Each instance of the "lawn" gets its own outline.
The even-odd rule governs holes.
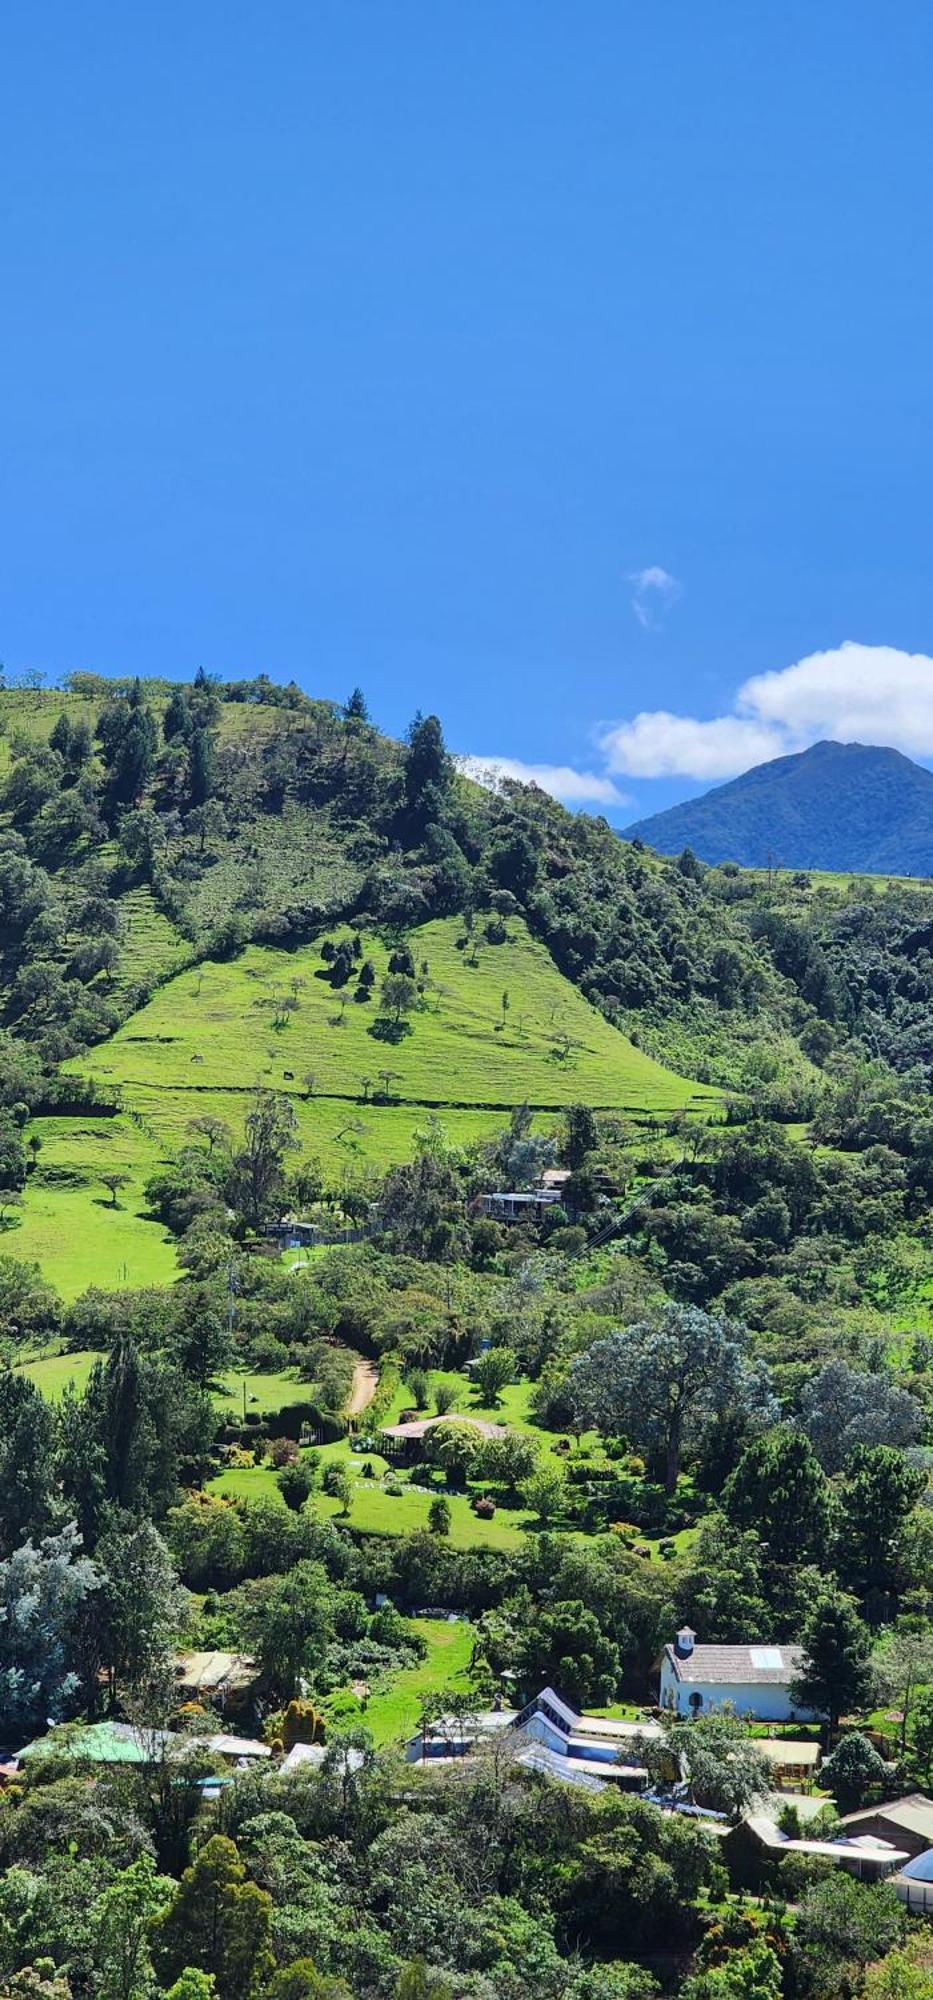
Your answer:
[[[112,1289],[167,1284],[178,1274],[174,1242],[148,1212],[143,1186],[159,1161],[159,1149],[152,1136],[127,1116],[95,1117],[38,1117],[28,1128],[42,1142],[36,1171],[29,1177],[21,1219],[0,1238],[3,1253],[38,1262],[46,1276],[69,1302],[90,1286]],[[128,1174],[127,1185],[118,1191],[115,1207],[99,1175],[110,1169]]]
[[[418,1727],[422,1704],[427,1697],[455,1685],[467,1690],[474,1632],[469,1622],[417,1618],[405,1622],[426,1642],[428,1650],[424,1660],[394,1676],[388,1688],[373,1695],[366,1706],[363,1722],[379,1746],[407,1741]]]
[[[301,1400],[308,1387],[287,1373],[231,1374],[214,1392],[214,1402],[219,1408],[237,1416],[242,1414],[244,1402],[248,1411],[259,1414],[274,1413],[283,1407]],[[58,1400],[69,1381],[80,1391],[85,1387],[88,1376],[99,1354],[92,1350],[79,1350],[72,1353],[43,1355],[18,1365],[51,1401]],[[268,1467],[247,1470],[247,1491],[267,1485],[260,1475],[265,1471],[270,1471],[271,1485],[276,1492],[274,1475]],[[238,1475],[222,1474],[224,1479]]]
[[[80,1394],[85,1389],[91,1370],[101,1355],[95,1350],[77,1350],[73,1352],[57,1355],[46,1355],[19,1365],[19,1371],[30,1378],[48,1401],[57,1402],[70,1385]]]
[[[316,1458],[344,1462],[351,1481],[350,1515],[344,1517],[339,1501],[316,1488],[308,1503],[321,1518],[330,1518],[358,1533],[387,1536],[407,1534],[427,1527],[432,1495],[427,1489],[405,1486],[396,1494],[385,1491],[379,1480],[387,1464],[374,1453],[367,1458],[351,1454],[345,1445],[335,1445],[315,1454]],[[499,1510],[488,1522],[476,1516],[466,1495],[449,1495],[451,1518],[449,1544],[460,1548],[485,1546],[503,1549],[521,1546],[524,1525],[532,1518],[525,1510]],[[207,1484],[210,1492],[247,1499],[278,1494],[277,1473],[268,1465],[225,1469]],[[369,1461],[379,1476],[371,1481],[362,1477],[362,1466]]]
[[[207,1483],[206,1490],[222,1497],[245,1499],[252,1499],[272,1497],[279,1500],[284,1509],[284,1503],[281,1499],[276,1469],[264,1464],[259,1466],[227,1468]]]
[[[115,984],[118,991],[144,984],[148,987],[182,969],[191,960],[192,948],[158,907],[148,884],[124,892],[119,901],[124,929]]]
[[[310,1391],[309,1384],[286,1372],[232,1373],[214,1390],[213,1399],[216,1405],[231,1414],[234,1418],[243,1416],[244,1412],[270,1414],[308,1398]]]
[[[400,1535],[426,1529],[433,1495],[427,1489],[405,1486],[396,1494],[386,1492],[377,1481],[364,1480],[358,1473],[354,1480],[351,1467],[351,1507],[345,1525],[363,1534],[382,1535]],[[447,1495],[451,1516],[449,1540],[451,1546],[460,1548],[481,1547],[507,1549],[521,1546],[523,1528],[532,1518],[526,1510],[500,1509],[491,1520],[483,1520],[475,1514],[466,1495]],[[339,1502],[319,1492],[314,1492],[310,1503],[318,1514],[342,1519]]]

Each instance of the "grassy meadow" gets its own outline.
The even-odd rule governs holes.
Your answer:
[[[123,1089],[129,1104],[140,1089],[197,1099],[204,1093],[239,1093],[263,1082],[302,1100],[311,1073],[313,1099],[341,1099],[362,1105],[376,1091],[420,1107],[505,1109],[524,1101],[540,1109],[555,1109],[579,1099],[640,1118],[709,1104],[717,1093],[671,1074],[612,1027],[558,971],[544,947],[532,939],[524,923],[512,918],[506,944],[466,943],[458,918],[429,923],[409,936],[413,956],[429,982],[424,1007],[403,1024],[397,1041],[378,1033],[378,1001],[358,1005],[352,986],[337,992],[329,985],[316,944],[290,952],[252,945],[230,962],[207,962],[174,977],[112,1037],[71,1066]],[[388,948],[374,935],[363,946],[380,980],[387,969]],[[297,1004],[286,1025],[276,1026],[275,997],[292,993]]]
[[[169,1283],[177,1271],[173,1242],[147,1212],[144,1186],[161,1162],[184,1142],[190,1119],[208,1113],[224,1119],[238,1137],[253,1089],[260,1083],[288,1094],[296,1112],[301,1149],[336,1179],[365,1165],[381,1171],[411,1156],[417,1131],[436,1109],[453,1143],[465,1145],[490,1136],[522,1101],[537,1111],[540,1131],[577,1099],[646,1121],[690,1108],[702,1116],[715,1110],[717,1092],[668,1071],[609,1024],[560,973],[520,920],[510,920],[507,943],[466,940],[459,919],[438,920],[412,934],[410,942],[419,969],[428,966],[426,1003],[404,1023],[398,1041],[382,1039],[377,998],[361,1006],[350,987],[336,993],[325,976],[318,945],[287,951],[254,945],[226,963],[210,961],[176,971],[188,949],[145,889],[127,897],[127,954],[120,978],[128,985],[157,976],[165,982],[111,1037],[65,1067],[118,1091],[123,1109],[117,1117],[41,1117],[29,1129],[41,1141],[37,1170],[30,1177],[22,1213],[5,1232],[4,1251],[35,1261],[70,1299],[88,1287]],[[370,935],[363,943],[380,981],[387,968],[388,947]],[[114,1205],[99,1176],[111,1167],[129,1177]],[[276,1014],[276,1001],[285,994],[297,1003],[287,1018]]]
[[[473,1628],[467,1621],[414,1618],[406,1622],[428,1647],[425,1658],[414,1667],[405,1669],[393,1676],[390,1685],[371,1695],[361,1719],[378,1746],[406,1741],[418,1727],[422,1704],[428,1696],[458,1685],[464,1692],[470,1687],[469,1670],[473,1641]]]

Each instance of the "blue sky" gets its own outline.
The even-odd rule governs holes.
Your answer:
[[[417,707],[438,709],[456,751],[538,767],[568,797],[592,795],[619,823],[825,733],[887,741],[933,762],[933,553],[930,546],[933,12],[912,4],[771,7],[552,0],[338,0],[135,8],[10,0],[0,60],[3,166],[0,176],[0,652],[9,670],[268,673],[341,698],[359,681],[382,725],[399,731]]]

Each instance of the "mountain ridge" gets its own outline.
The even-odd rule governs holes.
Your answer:
[[[708,864],[730,861],[746,867],[779,866],[870,874],[919,875],[933,871],[933,774],[894,748],[824,740],[804,750],[766,762],[692,800],[630,824],[621,832],[624,840],[636,839],[664,854],[675,854],[687,847]]]

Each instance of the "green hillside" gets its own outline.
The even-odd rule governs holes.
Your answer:
[[[131,1104],[136,1090],[146,1090],[146,1116],[153,1117],[153,1091],[191,1100],[193,1110],[202,1092],[242,1092],[261,1082],[303,1099],[309,1072],[313,1098],[365,1100],[387,1076],[390,1097],[420,1106],[497,1108],[524,1102],[543,1109],[557,1108],[577,1099],[640,1116],[707,1103],[716,1093],[668,1073],[609,1024],[555,968],[545,948],[531,938],[522,919],[512,918],[504,944],[472,943],[458,918],[430,922],[409,936],[412,953],[429,980],[424,1007],[413,1015],[397,1043],[378,1035],[378,1002],[356,1004],[352,987],[334,992],[316,944],[291,952],[252,946],[230,963],[207,962],[170,980],[112,1038],[69,1067],[121,1087]],[[298,1004],[284,1027],[274,1026],[274,997],[293,990]],[[365,950],[381,980],[390,954],[381,939],[366,937]]]
[[[425,924],[408,940],[420,968],[428,967],[425,1001],[396,1044],[380,1039],[378,1000],[362,1005],[330,986],[318,944],[289,952],[254,945],[230,962],[209,961],[172,977],[108,1040],[65,1067],[119,1092],[120,1116],[37,1117],[31,1129],[41,1142],[38,1167],[28,1183],[21,1225],[6,1240],[15,1254],[35,1258],[68,1298],[87,1286],[169,1282],[176,1270],[174,1245],[148,1216],[143,1187],[166,1153],[178,1147],[190,1119],[210,1112],[238,1131],[257,1082],[291,1096],[298,1116],[302,1148],[335,1177],[352,1164],[384,1168],[411,1155],[415,1131],[438,1110],[451,1137],[462,1145],[492,1134],[513,1106],[525,1102],[546,1117],[578,1099],[643,1120],[688,1108],[702,1114],[716,1106],[717,1092],[678,1077],[637,1048],[583,999],[517,917],[510,919],[505,943],[468,938],[459,918]],[[174,948],[155,912],[136,897],[140,928],[167,954]],[[365,948],[380,980],[388,965],[388,946],[367,933]],[[113,1167],[129,1176],[115,1207],[99,1176]],[[275,1028],[275,998],[289,991],[298,1002],[285,1027]]]
[[[147,1213],[145,1186],[200,1113],[223,1119],[238,1137],[250,1094],[261,1082],[289,1095],[297,1115],[301,1150],[333,1187],[411,1157],[415,1133],[435,1111],[455,1144],[491,1136],[517,1104],[529,1103],[541,1130],[574,1100],[642,1122],[715,1105],[723,1090],[784,1121],[812,1117],[829,1063],[854,1035],[904,1069],[927,1063],[933,995],[925,908],[915,892],[852,893],[661,858],[623,843],[602,820],[570,815],[537,789],[511,785],[495,796],[465,781],[447,756],[437,718],[421,720],[404,746],[384,738],[363,713],[266,682],[114,684],[81,674],[64,690],[0,689],[0,1086],[9,1156],[3,1187],[23,1194],[22,1212],[5,1215],[5,1248],[37,1261],[70,1298],[88,1285],[165,1283],[176,1273],[175,1246]],[[409,941],[422,996],[409,1019],[380,1019],[379,993],[393,945]],[[358,940],[352,977],[335,988],[320,947],[343,936]],[[372,966],[371,999],[356,1002],[359,950]],[[102,1178],[108,1169],[127,1176],[114,1202]]]

